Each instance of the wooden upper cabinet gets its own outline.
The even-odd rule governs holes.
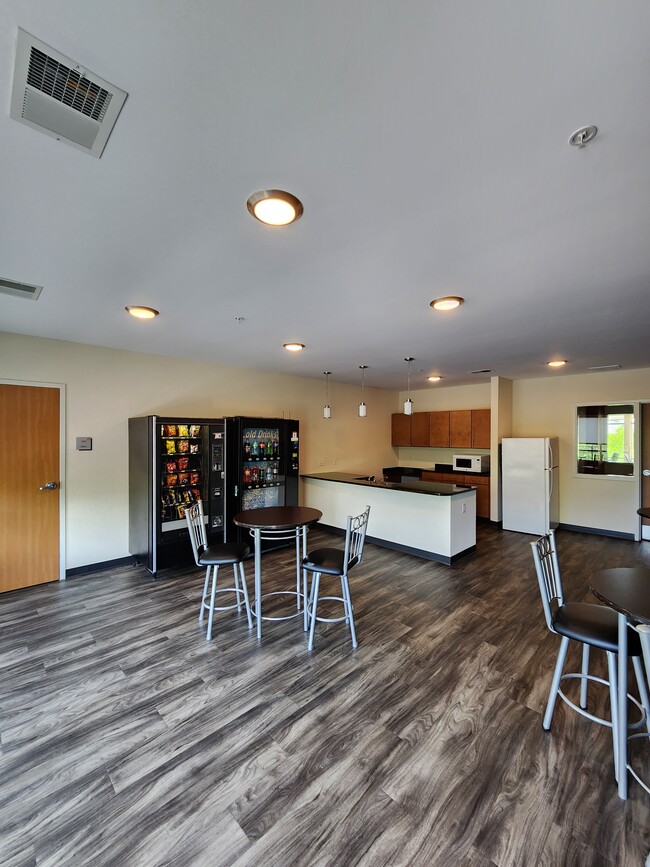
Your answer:
[[[490,409],[479,409],[477,410],[471,410],[471,423],[472,437],[471,448],[485,448],[489,449],[491,446],[491,413]]]
[[[408,416],[402,413],[394,413],[391,417],[391,441],[393,446],[411,446],[411,420],[412,416]]]
[[[426,412],[416,412],[411,417],[411,436],[410,445],[416,447],[428,447],[430,444],[430,413]]]
[[[431,447],[449,447],[450,443],[450,411],[429,412],[429,440],[428,445]]]
[[[450,430],[449,443],[450,447],[459,448],[472,448],[472,410],[454,410],[449,413],[450,417]]]

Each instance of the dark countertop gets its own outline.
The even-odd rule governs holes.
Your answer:
[[[452,464],[438,464],[433,467],[389,467],[383,468],[384,474],[392,474],[411,475],[419,477],[422,472],[439,472],[455,474],[462,476],[477,476],[490,477],[490,471],[475,473],[468,472],[467,470],[454,470]]]
[[[331,472],[327,473],[301,474],[301,478],[306,478],[350,484],[380,489],[386,489],[438,496],[452,496],[458,494],[466,494],[476,490],[473,486],[458,485],[435,482],[424,482],[416,479],[408,482],[370,482],[369,477],[350,473]]]

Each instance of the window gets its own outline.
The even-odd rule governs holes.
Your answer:
[[[577,473],[589,475],[634,476],[635,419],[634,406],[630,404],[622,405],[578,406],[577,411]]]

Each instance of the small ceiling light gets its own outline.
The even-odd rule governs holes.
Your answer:
[[[432,376],[430,376],[428,377],[428,381],[433,382],[437,382],[441,380],[441,377],[436,375]]]
[[[265,224],[273,226],[285,226],[299,219],[303,213],[303,205],[293,194],[281,190],[263,190],[252,194],[247,201],[247,207],[252,216]]]
[[[407,398],[404,404],[404,415],[412,415],[413,411],[413,401],[411,400],[410,393],[411,364],[414,359],[411,357],[407,357],[404,359],[407,363]]]
[[[287,350],[293,352],[297,352],[302,350],[305,348],[305,344],[299,343],[286,343],[282,346]]]
[[[569,138],[568,143],[572,146],[582,149],[591,141],[595,138],[598,130],[595,125],[588,125],[575,131]]]
[[[132,316],[139,319],[152,319],[159,315],[159,311],[153,308],[141,306],[126,306],[124,309]]]
[[[367,407],[364,401],[365,370],[367,369],[368,365],[361,365],[358,367],[362,370],[361,389],[361,401],[358,407],[358,415],[363,418],[367,416]]]
[[[566,360],[555,360],[547,362],[547,366],[552,367],[556,367],[558,368],[563,366],[566,364]]]
[[[459,296],[447,296],[435,299],[430,304],[430,306],[439,311],[447,311],[455,309],[464,303],[464,299]]]
[[[323,416],[326,420],[331,418],[331,408],[329,404],[329,377],[332,373],[329,371],[324,371],[323,373],[326,378],[326,400],[325,404],[323,408]]]

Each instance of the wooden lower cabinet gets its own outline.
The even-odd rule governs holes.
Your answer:
[[[422,471],[421,476],[421,481],[443,482],[441,483],[470,485],[476,488],[476,505],[477,517],[490,519],[490,476],[464,475],[456,473],[446,473],[434,471]]]

